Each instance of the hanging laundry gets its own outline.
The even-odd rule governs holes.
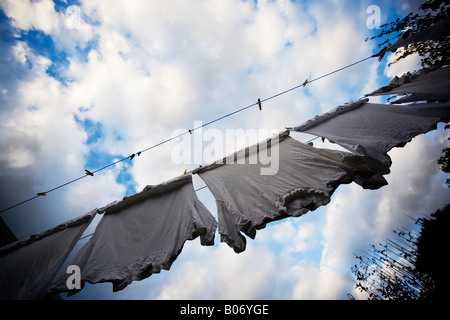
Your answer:
[[[168,270],[180,253],[186,240],[192,240],[200,236],[202,245],[213,245],[217,224],[214,218],[204,205],[198,200],[192,185],[192,174],[178,177],[156,186],[148,186],[141,192],[125,198],[119,202],[115,202],[103,209],[105,212],[93,235],[68,263],[68,265],[77,265],[81,272],[81,289],[86,281],[91,283],[112,282],[114,292],[121,290],[133,281],[144,279],[164,269]],[[77,293],[79,289],[68,290],[66,283],[68,276],[63,270],[57,277],[50,289],[50,293],[67,291],[71,294]]]
[[[386,184],[385,180],[370,181],[373,175],[361,158],[348,153],[324,149],[320,150],[297,141],[289,136],[289,131],[285,131],[279,135],[255,145],[239,151],[215,163],[194,170],[205,182],[215,198],[218,211],[219,232],[221,236],[221,241],[227,243],[238,254],[246,249],[246,239],[242,233],[253,239],[256,235],[256,230],[264,228],[267,223],[291,216],[298,217],[321,206],[328,204],[335,189],[342,183],[349,183],[354,180],[367,187],[376,188]],[[271,161],[272,175],[269,171],[262,174],[261,170],[269,164],[268,157]]]
[[[84,231],[95,216],[96,210],[91,211],[91,212],[80,217],[66,222],[46,231],[12,243],[0,248],[0,300],[35,300],[44,299],[47,293],[47,289],[51,284],[53,279],[68,256]]]
[[[450,103],[421,103],[405,105],[391,105],[367,103],[369,99],[362,99],[346,105],[338,107],[329,112],[314,118],[294,128],[294,131],[303,132],[327,138],[331,142],[336,143],[357,155],[366,156],[367,162],[371,163],[372,170],[381,174],[389,173],[391,160],[387,152],[395,147],[402,147],[414,137],[420,134],[425,133],[436,128],[437,122],[448,122],[450,115]]]
[[[385,47],[379,52],[372,57],[379,57],[380,62],[384,56],[388,52],[395,52],[397,49],[411,44],[429,40],[439,40],[449,35],[450,35],[450,18],[446,18],[442,20],[435,23],[421,32],[413,33],[409,29],[402,33],[396,42],[391,45]]]
[[[366,95],[369,96],[386,95],[397,94],[404,95],[409,94],[406,96],[402,97],[392,103],[400,103],[420,101],[446,101],[450,100],[450,70],[449,66],[444,68],[425,68],[413,73],[406,73],[400,77],[394,77],[387,86],[384,86]]]

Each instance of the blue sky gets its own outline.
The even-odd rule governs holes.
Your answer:
[[[189,1],[36,1],[0,0],[0,23],[2,56],[0,60],[0,145],[3,151],[0,157],[0,205],[4,208],[83,175],[85,169],[95,170],[167,139],[177,130],[193,128],[195,121],[206,122],[302,83],[369,56],[379,50],[373,41],[363,41],[375,31],[367,28],[368,6],[375,4],[381,9],[381,24],[417,8],[417,1]],[[330,204],[296,219],[286,219],[269,225],[248,242],[247,251],[237,255],[217,238],[215,247],[202,247],[197,240],[188,242],[171,269],[134,284],[114,294],[110,283],[89,285],[72,299],[347,299],[347,292],[362,300],[366,297],[355,290],[350,268],[355,262],[353,253],[385,238],[396,227],[414,225],[404,213],[414,217],[433,212],[444,205],[450,194],[435,162],[447,141],[443,127],[417,138],[404,148],[391,150],[393,164],[388,186],[376,191],[363,190],[354,184],[340,186]],[[196,167],[201,163],[175,164],[171,156],[174,143],[168,143],[136,157],[3,213],[2,217],[19,238],[27,237],[143,189],[146,185],[161,183]],[[381,63],[373,59],[264,103],[263,110],[250,109],[216,123],[210,128],[222,132],[231,129],[278,130],[297,125],[340,104],[354,100],[388,82],[392,76],[418,68],[415,57],[387,68],[388,56]],[[196,194],[215,216],[215,205],[209,190],[203,189]],[[292,134],[302,142],[312,136]],[[195,175],[195,188],[205,184]],[[316,141],[316,147],[337,147]],[[98,216],[86,232],[93,233]]]

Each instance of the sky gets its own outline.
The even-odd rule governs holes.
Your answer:
[[[376,53],[379,49],[374,41],[364,41],[376,32],[367,22],[373,13],[367,9],[374,4],[380,9],[380,24],[417,9],[419,1],[244,1],[238,0],[180,1],[56,1],[0,0],[0,174],[0,210],[82,176],[86,169],[92,171],[170,138],[177,132],[185,131],[293,87]],[[290,218],[269,224],[247,243],[247,249],[238,255],[217,237],[213,247],[202,247],[198,239],[186,242],[182,252],[171,268],[113,293],[111,283],[87,285],[81,292],[66,299],[325,299],[368,298],[355,289],[355,279],[350,268],[357,263],[355,255],[392,235],[392,230],[399,227],[414,228],[414,219],[442,208],[448,201],[450,193],[436,161],[448,143],[447,134],[440,123],[438,129],[415,138],[404,147],[389,151],[393,162],[386,186],[378,190],[364,190],[356,184],[340,185],[329,204],[298,218]],[[193,149],[188,161],[176,161],[175,149],[181,142],[177,139],[109,168],[2,213],[1,217],[20,240],[142,190],[145,186],[159,184],[208,162],[200,147]],[[227,148],[257,143],[273,133],[298,125],[341,104],[357,99],[387,83],[393,76],[418,69],[418,57],[413,56],[389,67],[392,53],[381,62],[372,59],[263,103],[263,108],[254,107],[216,122],[192,135],[207,146],[206,136],[225,134],[229,129],[259,132],[256,137],[226,143]],[[205,188],[196,193],[215,217],[217,212],[212,194]],[[314,146],[339,149],[336,145],[316,140]],[[304,142],[314,137],[293,132],[292,137]],[[84,234],[92,234],[101,216],[97,216]],[[194,175],[194,188],[201,188],[206,184]],[[74,252],[87,242],[88,237],[79,241]],[[379,96],[369,101],[381,102]]]

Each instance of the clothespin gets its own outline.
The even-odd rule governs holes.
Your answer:
[[[186,168],[183,174],[184,175],[187,173],[187,169]]]
[[[89,170],[85,169],[85,172],[87,175],[94,176],[94,173],[90,172]]]
[[[291,131],[293,130],[293,127],[285,127],[286,130]]]
[[[308,79],[306,79],[302,85],[304,88],[308,83]]]
[[[130,158],[128,159],[133,160],[133,158],[134,158],[136,154],[133,153],[133,154],[128,157]]]
[[[262,106],[261,101],[258,97],[258,100],[259,110],[262,110]]]
[[[189,128],[188,130],[191,135],[192,133],[192,132]]]
[[[36,196],[46,196],[47,195],[46,192],[41,192],[36,194],[38,195]]]
[[[141,151],[140,151],[136,153],[139,157],[141,155]]]

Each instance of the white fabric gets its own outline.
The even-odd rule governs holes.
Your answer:
[[[133,281],[144,279],[164,269],[168,270],[181,251],[185,241],[194,239],[200,236],[202,245],[213,245],[217,224],[213,216],[197,198],[192,185],[192,176],[189,174],[178,177],[160,185],[147,187],[141,192],[108,206],[93,235],[68,263],[68,265],[77,265],[81,271],[81,289],[86,281],[91,283],[108,282],[113,282],[113,291],[121,290]],[[60,292],[67,291],[71,294],[78,292],[78,289],[68,290],[66,283],[68,276],[65,272],[61,272],[51,287],[49,292]]]
[[[448,122],[450,115],[450,103],[423,103],[404,105],[392,105],[367,103],[368,99],[364,99],[337,108],[327,113],[310,120],[301,125],[294,128],[295,131],[304,132],[326,138],[332,142],[336,143],[358,155],[369,156],[375,159],[388,168],[392,164],[387,152],[394,147],[402,147],[414,137],[420,134],[425,133],[436,128],[437,122]],[[384,174],[389,172],[383,171],[383,166],[379,166],[380,173]]]
[[[286,131],[278,136],[230,155],[219,163],[216,163],[194,170],[205,182],[215,197],[218,211],[219,231],[221,235],[221,241],[226,243],[238,253],[244,251],[246,246],[246,240],[241,231],[251,238],[255,237],[257,229],[264,228],[268,222],[291,216],[297,217],[328,203],[333,192],[342,183],[348,183],[357,178],[362,185],[372,177],[372,173],[366,169],[360,158],[344,152],[315,148],[299,142],[288,136],[290,132]],[[278,162],[278,170],[274,170],[272,174],[261,174],[261,168],[267,166],[265,161],[256,161],[262,158],[262,154],[267,155],[269,150],[274,155],[279,154],[279,159],[271,159]],[[384,180],[370,186],[376,188],[386,184]],[[276,147],[279,152],[275,152]]]
[[[30,236],[26,239],[17,241],[0,248],[0,300],[36,300],[45,298],[48,289],[60,267],[70,253],[84,231],[95,215],[96,209],[91,212],[75,219],[66,222],[44,232]]]
[[[450,100],[450,68],[448,67],[442,68],[422,69],[411,74],[409,72],[399,77],[394,77],[387,86],[384,86],[374,91],[367,95],[368,96],[399,94],[409,94],[408,96],[398,99],[393,103],[400,103],[418,101],[443,101]]]

